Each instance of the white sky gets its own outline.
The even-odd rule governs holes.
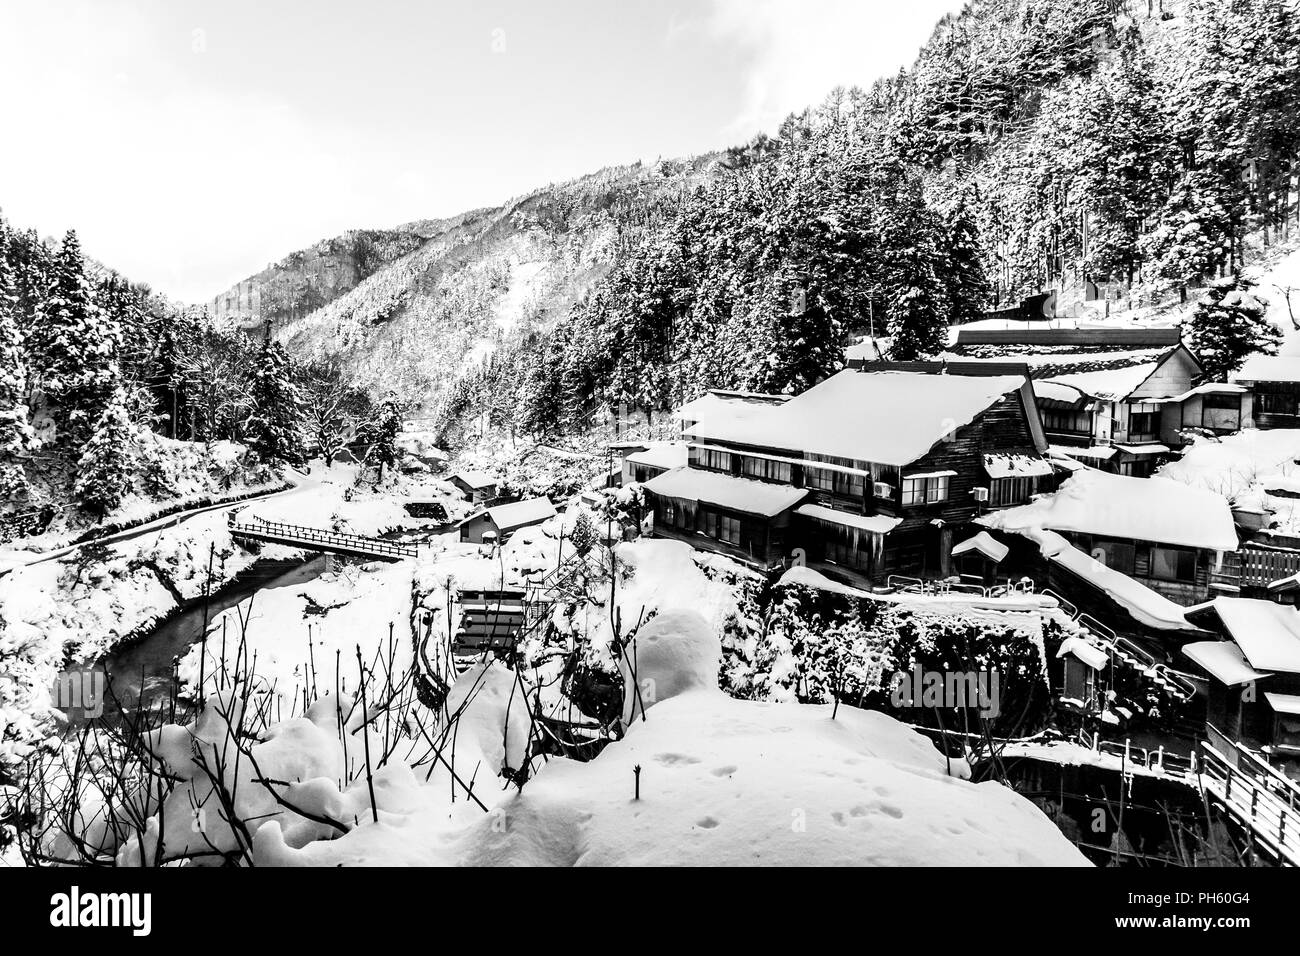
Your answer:
[[[408,0],[275,0],[0,0],[0,209],[12,224],[54,235],[74,226],[88,255],[183,301],[203,301],[296,249],[352,228],[389,226],[495,204],[533,188],[609,165],[696,153],[742,142],[842,85],[863,85],[910,62],[940,16],[963,7],[963,0]]]

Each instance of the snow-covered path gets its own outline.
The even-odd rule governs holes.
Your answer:
[[[295,472],[296,477],[289,479],[293,487],[285,488],[281,487],[262,493],[234,498],[230,500],[181,511],[152,520],[136,526],[96,538],[67,545],[50,551],[32,555],[29,560],[17,560],[0,567],[0,578],[17,569],[36,565],[57,559],[90,546],[100,546],[134,539],[152,533],[167,530],[195,517],[212,512],[226,510],[274,498],[281,498],[302,493],[319,487],[321,483],[300,472]],[[11,552],[7,555],[0,554],[0,561],[6,561],[10,556],[17,557],[20,552]]]

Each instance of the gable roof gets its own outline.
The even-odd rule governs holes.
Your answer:
[[[499,531],[504,532],[525,526],[539,523],[555,516],[557,512],[549,499],[542,497],[496,506],[486,509],[486,513]]]
[[[459,481],[472,488],[479,489],[497,484],[498,480],[494,477],[481,471],[465,470],[456,473],[448,477],[448,481]]]
[[[1227,633],[1241,650],[1250,667],[1258,671],[1300,673],[1300,613],[1295,607],[1258,599],[1219,597],[1187,610],[1187,616],[1193,620],[1210,615],[1217,616]]]
[[[992,529],[1020,532],[1044,530],[1074,532],[1220,551],[1236,551],[1239,543],[1228,503],[1221,495],[1168,479],[1131,477],[1092,470],[1075,471],[1055,493],[1042,496],[1025,505],[990,513],[977,520]]]
[[[973,421],[978,415],[1010,393],[1020,390],[1027,380],[1021,375],[974,376],[845,369],[785,403],[735,421],[703,420],[690,431],[697,438],[902,466],[923,457],[937,442],[957,428]],[[1026,411],[1027,421],[1037,417]]]

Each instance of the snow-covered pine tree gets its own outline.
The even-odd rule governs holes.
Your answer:
[[[27,374],[22,337],[17,319],[18,304],[5,251],[8,247],[7,228],[0,221],[0,508],[23,501],[28,496],[29,486],[20,456],[34,445],[34,434],[28,419],[28,408],[26,404]]]
[[[78,462],[74,491],[75,498],[82,509],[101,518],[120,504],[131,483],[131,465],[129,449],[133,443],[133,430],[127,411],[127,394],[119,385],[111,394],[95,424]]]
[[[1246,357],[1255,352],[1275,353],[1281,341],[1280,331],[1265,317],[1266,304],[1252,292],[1253,283],[1244,277],[1234,276],[1214,281],[1198,303],[1188,327],[1188,344],[1199,357],[1208,381],[1226,381],[1229,374],[1239,368]]]
[[[569,532],[569,539],[575,552],[580,556],[585,556],[594,548],[597,542],[597,532],[586,510],[580,509],[572,527]]]
[[[251,397],[252,406],[243,428],[250,446],[267,463],[300,461],[302,444],[301,429],[301,405],[290,359],[282,346],[272,340],[268,331],[258,354],[252,376]]]
[[[359,437],[370,445],[365,458],[366,464],[378,465],[378,479],[382,481],[385,467],[394,466],[398,459],[397,438],[401,430],[402,414],[400,403],[395,398],[390,396],[379,403],[374,410],[374,414],[361,430]]]
[[[949,323],[961,324],[979,319],[990,293],[990,286],[982,261],[982,250],[977,228],[966,202],[962,200],[945,217],[944,265],[942,271],[947,287],[946,294],[949,304]]]
[[[1173,150],[1139,30],[1135,27],[1126,33],[1113,65],[1103,68],[1084,103],[1078,122],[1076,145],[1079,180],[1090,216],[1088,263],[1093,276],[1121,278],[1131,283],[1142,261],[1141,237],[1147,220],[1157,213],[1165,199],[1174,159]]]
[[[106,314],[96,305],[75,232],[69,231],[53,264],[52,282],[45,300],[38,304],[36,323],[43,354],[38,356],[41,388],[56,405],[56,420],[67,427],[72,442],[84,440],[109,398],[122,383],[117,357],[121,344],[121,330],[114,317]]]

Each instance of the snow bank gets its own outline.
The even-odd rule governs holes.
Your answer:
[[[258,835],[259,864],[365,864],[566,865],[1086,865],[1086,861],[1037,808],[997,782],[974,784],[947,774],[945,761],[929,741],[890,717],[842,705],[832,718],[832,707],[733,700],[704,682],[705,670],[717,653],[717,638],[696,614],[665,610],[657,627],[649,628],[647,672],[671,691],[631,725],[627,736],[587,764],[552,759],[531,781],[466,826],[456,827],[439,801],[413,810],[424,790],[409,776],[390,775],[379,826],[364,823],[342,838],[296,850],[272,825]]]

